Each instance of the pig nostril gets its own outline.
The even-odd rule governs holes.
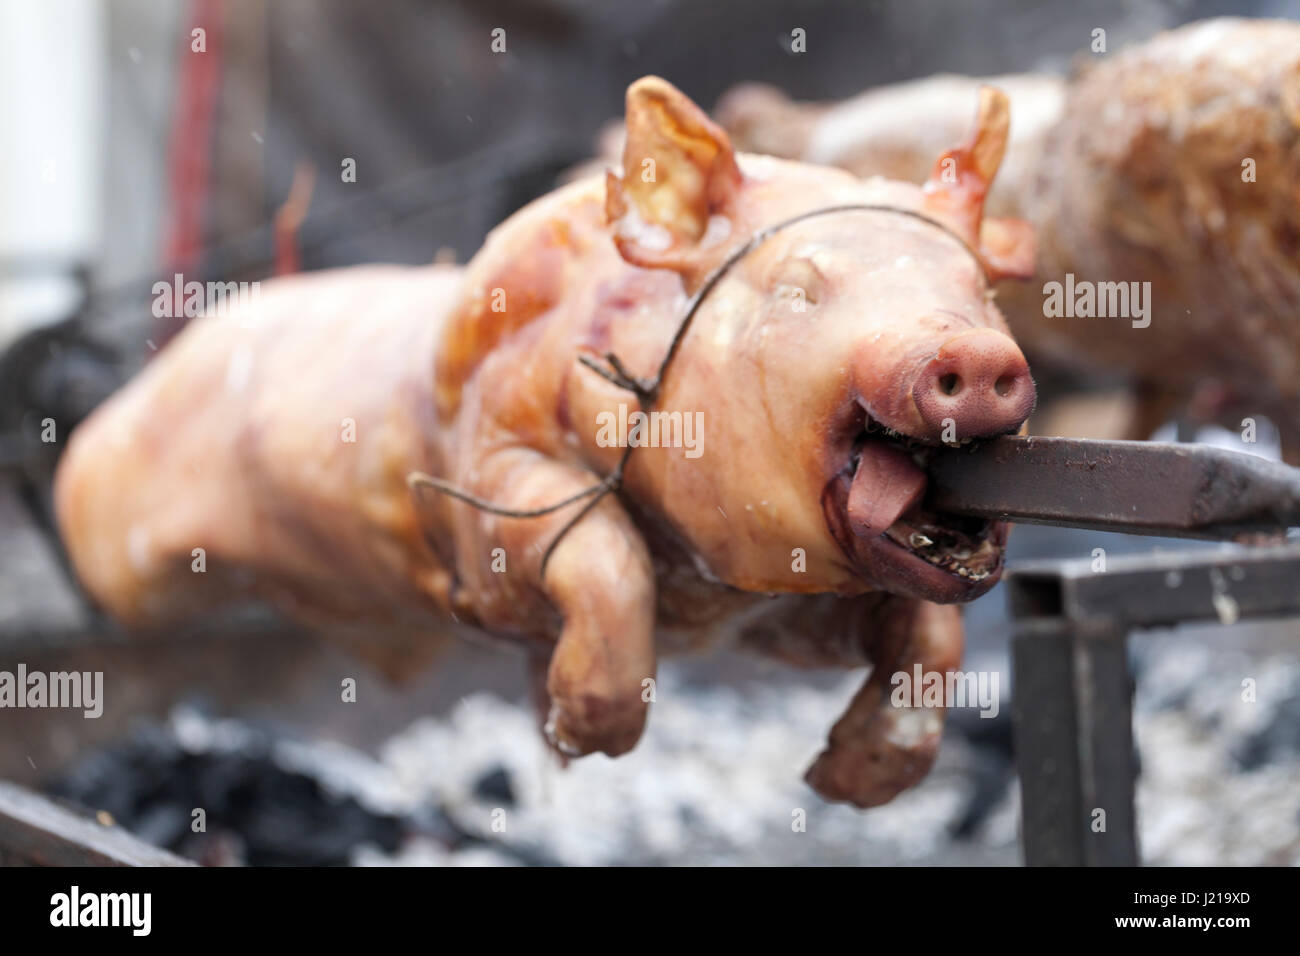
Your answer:
[[[1036,390],[1023,355],[1008,336],[994,329],[984,328],[965,331],[949,339],[927,360],[923,360],[912,382],[911,394],[921,430],[917,434],[932,440],[947,436],[965,440],[1005,434],[1019,428],[1034,406]]]

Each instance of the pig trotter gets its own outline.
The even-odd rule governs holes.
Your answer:
[[[899,611],[891,615],[869,649],[874,664],[870,678],[829,733],[828,745],[804,776],[809,785],[827,800],[848,802],[862,808],[882,805],[926,776],[938,751],[942,733],[943,708],[896,706],[891,700],[893,675],[902,672],[912,676],[914,664],[920,664],[922,672],[945,674],[959,665],[962,651],[962,629],[957,609],[918,601],[899,601]]]
[[[566,619],[551,659],[546,682],[551,704],[545,728],[547,739],[566,757],[599,751],[614,757],[630,750],[641,736],[648,706],[643,699],[644,681],[655,678],[655,658],[653,634],[654,590],[650,560],[643,543],[617,504],[608,498],[567,534],[553,552],[545,574],[545,591]]]
[[[579,756],[599,751],[614,757],[631,749],[640,737],[646,720],[645,681],[655,678],[654,621],[655,588],[651,560],[641,536],[617,500],[607,494],[570,527],[572,509],[552,512],[539,519],[498,518],[500,539],[509,554],[525,555],[524,570],[530,587],[538,589],[564,620],[546,675],[546,692],[550,700],[544,731],[551,744],[565,757]],[[572,495],[599,482],[589,472],[552,462],[530,466],[508,504],[522,512]],[[550,546],[559,529],[565,529],[562,537]]]

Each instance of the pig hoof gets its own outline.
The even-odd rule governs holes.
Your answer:
[[[548,741],[564,757],[577,757],[600,751],[612,757],[631,751],[640,738],[645,722],[645,708],[639,698],[626,704],[592,695],[583,695],[563,702],[554,699],[543,731]]]
[[[860,808],[868,808],[886,804],[903,791],[915,785],[927,775],[937,752],[938,740],[932,746],[904,751],[893,748],[884,749],[868,746],[836,746],[823,751],[805,774],[805,781],[823,798],[832,802],[846,802]]]

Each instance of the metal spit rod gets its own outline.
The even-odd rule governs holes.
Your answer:
[[[1300,526],[1300,470],[1250,454],[1193,444],[1008,436],[970,446],[942,448],[931,458],[927,505],[937,511],[998,519],[1138,534],[1219,539],[1230,539],[1245,534]]]

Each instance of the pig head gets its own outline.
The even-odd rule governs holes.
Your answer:
[[[870,807],[924,776],[938,746],[943,709],[891,706],[890,675],[918,664],[941,674],[960,665],[961,623],[953,606],[987,591],[1000,574],[1005,527],[927,511],[923,463],[930,448],[1019,430],[1034,403],[1034,384],[993,303],[988,280],[1029,270],[1033,239],[1021,224],[984,218],[982,204],[1006,143],[1006,100],[986,90],[970,140],[940,157],[926,186],[858,179],[844,171],[735,153],[725,133],[668,82],[647,77],[628,89],[623,169],[557,190],[503,222],[464,270],[364,268],[272,281],[240,317],[203,317],[75,433],[56,480],[57,513],[73,561],[90,594],[131,627],[159,627],[251,590],[328,633],[345,629],[371,643],[399,630],[432,640],[447,619],[517,641],[531,653],[547,738],[562,755],[627,752],[643,732],[658,654],[730,639],[795,663],[873,667],[807,778],[824,796]],[[193,574],[200,548],[209,573]]]
[[[991,299],[988,277],[1026,273],[1032,266],[1032,236],[1019,224],[982,219],[981,206],[1006,138],[1005,100],[987,89],[971,142],[938,158],[933,176],[923,189],[882,180],[866,183],[822,169],[747,156],[742,175],[725,136],[675,90],[645,82],[631,90],[624,177],[609,176],[607,205],[623,256],[634,264],[673,269],[692,291],[729,251],[757,230],[809,210],[868,205],[810,218],[779,230],[731,266],[704,301],[666,373],[658,409],[701,425],[699,458],[654,448],[633,455],[627,488],[649,510],[668,519],[715,578],[743,591],[861,593],[866,587],[943,603],[972,599],[997,581],[1004,529],[926,513],[922,507],[926,448],[1017,431],[1033,408],[1035,391],[1027,366]],[[648,376],[663,349],[639,352],[635,332],[614,331],[604,347]],[[574,404],[588,420],[627,398],[597,387]],[[642,114],[653,110],[676,134],[644,133]],[[649,157],[659,180],[647,185],[639,176]],[[807,566],[792,571],[791,553],[799,549]],[[598,468],[608,473],[615,456],[606,453]]]

